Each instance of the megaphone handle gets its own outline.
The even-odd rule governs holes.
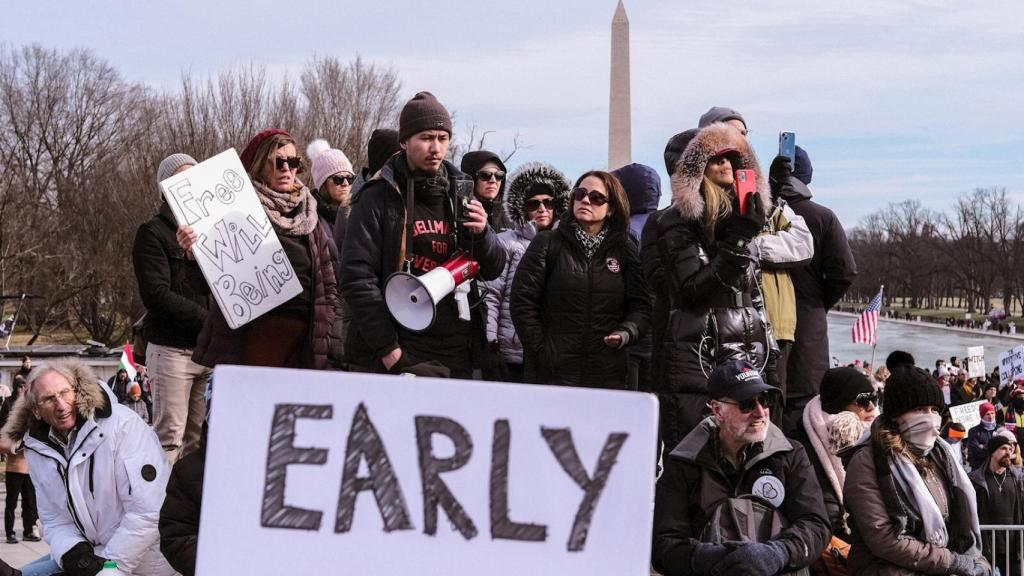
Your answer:
[[[469,283],[464,283],[456,287],[454,295],[458,308],[459,314],[459,318],[465,321],[471,321],[469,298]]]

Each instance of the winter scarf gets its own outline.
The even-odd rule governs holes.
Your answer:
[[[910,504],[921,517],[925,541],[940,547],[948,547],[949,535],[940,510],[924,482],[917,468],[904,454],[893,453],[890,458],[890,468],[897,483],[910,498]],[[953,464],[952,468],[956,477],[949,479],[951,491],[957,486],[965,490],[969,488],[972,497],[974,489],[962,467]],[[980,533],[976,501],[974,497],[966,499],[971,511],[970,520],[975,534]],[[945,442],[937,442],[934,449],[947,451],[949,459],[955,458],[951,448]]]
[[[820,396],[815,396],[806,404],[802,418],[805,431],[811,444],[841,506],[842,505],[843,495],[843,489],[846,473],[842,462],[829,448],[829,438],[830,434],[829,425],[832,416],[822,410]]]
[[[286,236],[299,237],[308,235],[314,230],[318,222],[317,205],[316,200],[305,185],[296,180],[296,184],[301,187],[297,193],[284,193],[276,191],[260,182],[253,179],[252,183],[260,201],[277,232]]]
[[[589,261],[593,257],[597,250],[603,242],[607,235],[608,228],[606,224],[597,235],[592,236],[583,230],[578,224],[574,224],[574,230],[576,238],[580,243],[586,257]]]

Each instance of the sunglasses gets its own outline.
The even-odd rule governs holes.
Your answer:
[[[756,396],[742,401],[737,402],[725,400],[718,400],[719,402],[736,406],[741,413],[748,414],[754,410],[757,405],[759,405],[766,410],[770,408],[771,398],[770,392],[762,392]]]
[[[336,175],[333,175],[329,177],[335,185],[340,186],[347,184],[352,184],[356,178],[355,175],[340,176]]]
[[[553,211],[555,204],[555,200],[548,198],[550,199],[530,199],[525,202],[524,207],[527,212],[532,212],[538,210],[542,204],[546,210]]]
[[[572,192],[572,194],[574,201],[581,201],[585,198],[589,198],[589,203],[595,206],[604,206],[608,201],[608,196],[605,195],[595,190],[588,190],[584,188],[575,188]]]
[[[503,171],[491,171],[479,170],[475,175],[477,180],[484,181],[489,181],[493,178],[498,181],[504,180],[506,173]]]
[[[871,404],[875,404],[877,406],[879,398],[879,394],[872,392],[868,392],[864,393],[861,393],[857,395],[854,402],[859,406],[866,408]]]
[[[286,165],[292,170],[298,170],[302,165],[302,159],[296,156],[290,157],[275,157],[274,162],[275,166],[278,171],[284,170]]]

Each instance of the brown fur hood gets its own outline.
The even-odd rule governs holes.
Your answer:
[[[92,369],[74,360],[49,362],[36,369],[56,368],[61,371],[66,371],[74,376],[72,384],[76,394],[75,402],[80,422],[96,416],[98,410],[108,414],[111,409],[109,400]],[[36,418],[27,405],[27,393],[22,395],[13,406],[7,423],[0,432],[0,441],[9,442],[13,445],[23,440],[29,431],[37,427],[49,428],[47,424]]]
[[[750,169],[755,171],[758,195],[766,209],[771,206],[771,197],[769,188],[753,151],[746,140],[734,126],[719,122],[710,125],[700,130],[688,144],[682,154],[671,177],[671,184],[673,203],[686,220],[704,221],[705,201],[700,191],[706,164],[718,151],[730,148],[737,150],[733,170]]]

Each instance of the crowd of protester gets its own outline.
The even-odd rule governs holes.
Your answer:
[[[111,560],[122,574],[194,574],[202,495],[211,369],[220,363],[487,380],[639,391],[658,395],[661,416],[651,564],[662,574],[951,574],[973,576],[989,573],[979,524],[1022,522],[1019,434],[1024,434],[1024,381],[999,389],[992,380],[968,378],[955,359],[927,373],[906,353],[894,351],[878,369],[864,364],[830,368],[826,313],[839,302],[857,271],[837,216],[813,199],[811,161],[805,150],[774,158],[765,173],[746,138],[749,128],[739,111],[715,106],[667,143],[663,158],[671,183],[671,205],[657,209],[662,187],[656,169],[638,163],[570,178],[549,163],[526,163],[509,173],[503,158],[484,150],[464,154],[458,167],[448,159],[453,124],[446,108],[429,92],[420,92],[403,107],[397,130],[377,129],[366,146],[369,164],[357,173],[345,153],[320,140],[305,149],[282,128],[254,134],[239,157],[302,288],[298,295],[238,329],[230,329],[195,261],[196,231],[176,223],[167,202],[138,230],[132,255],[146,316],[146,369],[135,382],[120,372],[104,385],[85,365],[50,361],[19,374],[11,401],[3,405],[0,448],[8,453],[7,541],[15,539],[13,510],[21,497],[25,539],[35,538],[36,509],[50,553],[20,569],[22,574],[96,575]],[[480,266],[460,306],[457,291],[438,301],[429,327],[413,331],[394,318],[385,299],[385,281],[396,272],[424,275],[463,253]],[[969,431],[950,419],[948,407],[981,399],[981,424]],[[157,183],[199,163],[184,152],[168,156],[155,170]],[[756,191],[742,202],[736,193],[736,170],[752,170]]]

